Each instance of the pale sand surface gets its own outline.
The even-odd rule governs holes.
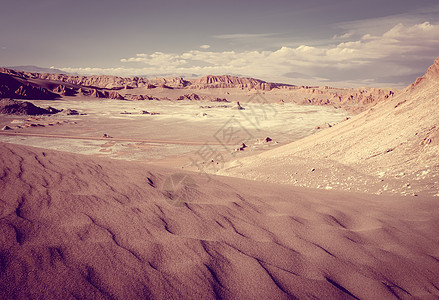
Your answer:
[[[0,116],[0,127],[7,125],[14,130],[0,131],[0,141],[43,147],[51,149],[77,153],[97,155],[128,160],[152,161],[175,167],[187,167],[190,156],[198,160],[194,154],[206,143],[229,159],[234,158],[230,155],[243,141],[248,142],[250,147],[241,156],[276,147],[307,136],[314,132],[317,125],[340,122],[349,115],[344,111],[326,107],[301,106],[291,103],[282,105],[272,104],[263,106],[253,103],[241,102],[245,110],[234,110],[235,103],[229,103],[202,101],[147,101],[95,100],[88,98],[66,97],[61,100],[36,100],[31,102],[40,107],[51,106],[62,109],[75,109],[87,115],[76,115],[68,116],[60,114],[49,116],[28,117],[24,116]],[[232,127],[236,129],[233,140],[223,136],[223,131]],[[267,137],[274,139],[271,144],[257,144],[257,139],[261,140]],[[179,160],[169,165],[169,158],[178,156]],[[160,114],[156,115],[141,114],[143,110]],[[102,138],[104,133],[111,135],[111,139]],[[26,127],[26,124],[40,124],[36,127]]]
[[[0,147],[1,172],[0,201],[0,298],[146,298],[183,298],[212,299],[217,297],[238,299],[329,298],[391,299],[398,298],[439,298],[439,204],[436,198],[427,197],[376,196],[364,194],[311,190],[282,185],[215,176],[210,180],[196,173],[188,173],[181,185],[169,186],[169,177],[176,171],[133,162],[106,159],[2,143]]]

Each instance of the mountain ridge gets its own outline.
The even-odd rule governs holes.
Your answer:
[[[47,73],[64,74],[73,75],[69,73],[59,69],[53,68],[54,67],[49,68],[41,67],[33,65],[23,65],[21,66],[7,66],[4,68],[11,69],[17,71],[25,72],[42,73]]]
[[[60,97],[80,95],[85,96],[97,96],[103,98],[135,100],[158,98],[147,94],[145,90],[157,88],[185,90],[234,89],[245,91],[254,91],[261,93],[276,91],[284,91],[287,96],[289,102],[300,104],[332,106],[354,112],[361,111],[393,96],[395,92],[391,90],[372,88],[334,88],[330,87],[298,86],[287,84],[267,82],[262,80],[249,77],[242,77],[227,75],[208,75],[198,79],[185,79],[181,77],[158,78],[150,79],[142,77],[122,77],[110,75],[79,76],[75,75],[25,72],[3,68],[0,68],[0,73],[15,78],[22,82],[24,86],[38,87],[48,93],[54,93]],[[124,91],[129,89],[140,89],[135,92],[140,94],[132,95]],[[14,93],[2,97],[15,98]],[[178,100],[183,95],[179,95],[174,99]],[[9,89],[6,84],[5,89]]]

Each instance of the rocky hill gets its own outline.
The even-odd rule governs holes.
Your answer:
[[[290,85],[283,84],[279,84],[267,82],[257,79],[245,77],[240,77],[225,75],[219,76],[215,76],[209,75],[196,80],[192,81],[191,88],[205,89],[208,88],[233,88],[248,89],[263,90],[268,91],[281,86],[289,87]]]
[[[394,96],[397,91],[385,89],[371,88],[342,88],[320,87],[311,87],[301,86],[303,87],[292,88],[291,93],[297,100],[296,102],[300,104],[321,105],[330,106],[340,108],[353,112],[360,112],[372,106],[385,101]]]
[[[98,98],[106,98],[123,100],[124,98],[117,92],[112,89],[108,90],[101,88],[87,85],[96,82],[104,83],[115,82],[107,78],[112,76],[100,76],[86,77],[79,80],[77,76],[43,73],[45,74],[15,71],[10,69],[0,68],[0,98],[26,99],[30,100],[49,99],[54,99],[63,96],[74,96],[78,95],[87,96]]]
[[[19,101],[8,99],[0,99],[0,114],[15,115],[36,115],[55,114],[61,111],[51,107],[45,108],[38,107],[31,103],[26,101]]]
[[[0,98],[32,99],[54,99],[58,97],[58,95],[44,88],[37,85],[33,85],[9,75],[8,74],[0,73]]]
[[[62,74],[46,73],[24,72],[4,68],[0,68],[0,73],[4,73],[25,79],[39,79],[58,82],[92,88],[116,90],[127,88],[148,87],[152,88],[165,85],[174,88],[183,88],[190,84],[190,82],[178,77],[149,79],[141,77],[127,77],[127,78],[109,75],[78,76]]]
[[[44,68],[32,65],[26,65],[22,66],[10,66],[6,67],[6,68],[18,71],[40,73],[49,73],[66,74],[63,71],[55,68]]]

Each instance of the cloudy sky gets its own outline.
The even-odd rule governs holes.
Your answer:
[[[332,0],[269,0],[223,0],[219,1],[199,0],[92,0],[0,0],[0,66],[35,65],[43,67],[55,67],[71,73],[85,74],[144,75],[182,75],[189,77],[211,74],[215,75],[226,74],[256,77],[264,80],[300,84],[312,84],[342,86],[405,86],[421,75],[439,54],[439,0]]]

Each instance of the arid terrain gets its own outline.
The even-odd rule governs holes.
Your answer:
[[[0,206],[0,299],[31,298],[130,299],[134,298],[259,299],[434,299],[439,298],[439,112],[439,62],[438,58],[424,75],[402,90],[297,86],[233,76],[206,76],[198,79],[89,76],[30,73],[0,68]]]

